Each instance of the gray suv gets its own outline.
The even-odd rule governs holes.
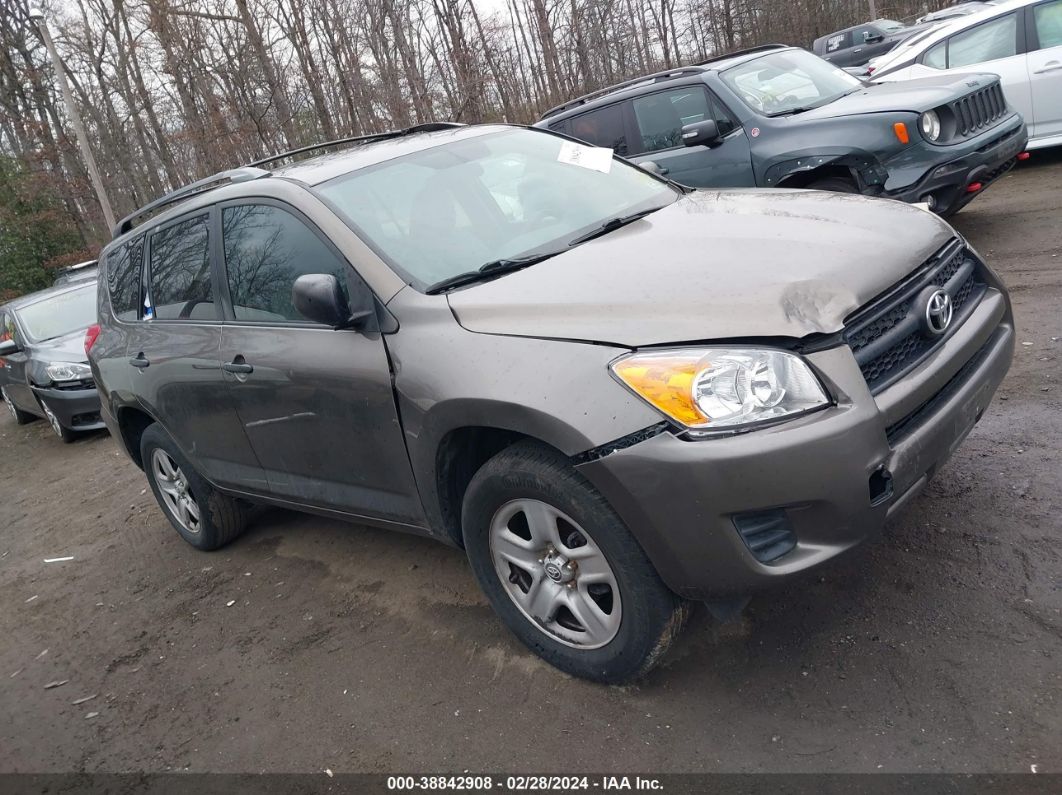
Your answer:
[[[464,548],[485,594],[501,618],[529,648],[566,672],[605,682],[626,681],[650,669],[678,633],[690,599],[732,609],[757,589],[814,568],[877,532],[938,470],[985,411],[1011,360],[1014,334],[1008,293],[978,255],[940,218],[910,205],[821,192],[746,190],[703,192],[685,189],[562,135],[521,127],[432,125],[346,143],[339,151],[269,171],[263,162],[208,179],[145,208],[150,220],[125,219],[101,256],[100,331],[90,351],[107,425],[146,476],[163,512],[183,539],[203,550],[217,549],[242,531],[250,503],[272,504],[424,535]]]
[[[1012,167],[1023,154],[1029,136],[1022,118],[1006,101],[997,75],[949,74],[886,84],[867,84],[807,51],[779,45],[768,45],[631,80],[570,101],[547,112],[537,125],[607,148],[677,182],[696,187],[770,187],[811,188],[854,193],[926,204],[945,217],[957,212]]]

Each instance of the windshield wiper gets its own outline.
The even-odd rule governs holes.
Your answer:
[[[625,216],[610,219],[591,231],[572,239],[568,244],[569,247],[573,247],[616,230],[626,225],[642,218],[660,209],[659,206]]]
[[[561,251],[553,251],[512,258],[503,258],[486,263],[475,270],[458,274],[436,283],[426,290],[426,294],[433,295],[464,285],[483,281],[530,266],[561,253]]]

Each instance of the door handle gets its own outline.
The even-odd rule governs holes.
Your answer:
[[[1034,71],[1034,74],[1042,74],[1062,70],[1062,62],[1054,61],[1050,61],[1045,64],[1044,67],[1038,70]]]
[[[143,369],[150,366],[150,361],[146,358],[142,352],[136,357],[129,359],[129,363],[136,368]]]
[[[242,356],[239,356],[231,362],[222,364],[221,367],[226,372],[236,374],[249,374],[253,372],[253,366],[246,363]]]

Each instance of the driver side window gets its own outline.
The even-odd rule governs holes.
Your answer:
[[[149,289],[143,315],[145,319],[155,318],[161,320],[217,320],[212,277],[209,238],[209,215],[203,214],[176,223],[151,236],[150,251]]]

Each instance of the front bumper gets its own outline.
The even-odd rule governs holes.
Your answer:
[[[74,389],[63,389],[32,387],[38,399],[47,405],[64,427],[77,431],[88,431],[102,429],[106,427],[102,418],[99,394],[96,388]]]
[[[695,600],[745,594],[818,565],[881,531],[886,519],[908,502],[947,460],[981,416],[1010,365],[1014,344],[1013,324],[1006,296],[995,287],[989,289],[969,319],[929,357],[899,382],[873,397],[849,347],[843,346],[807,355],[837,399],[836,405],[780,426],[730,437],[689,442],[667,432],[578,467],[611,504],[638,539],[666,584],[676,593]],[[755,520],[771,513],[784,515],[796,543],[777,559],[763,563],[738,531],[734,519],[750,516]]]
[[[922,144],[922,151],[933,164],[927,169],[924,162],[905,156],[905,175],[896,174],[897,164],[890,164],[890,179],[883,196],[911,203],[931,200],[934,211],[944,214],[954,213],[971,201],[990,184],[1004,175],[1015,165],[1017,156],[1026,149],[1028,134],[1020,115],[980,135],[960,144],[944,147]],[[977,182],[981,187],[975,191],[968,189]],[[909,184],[903,183],[904,177],[915,180]],[[912,173],[912,167],[916,164],[917,170]]]

